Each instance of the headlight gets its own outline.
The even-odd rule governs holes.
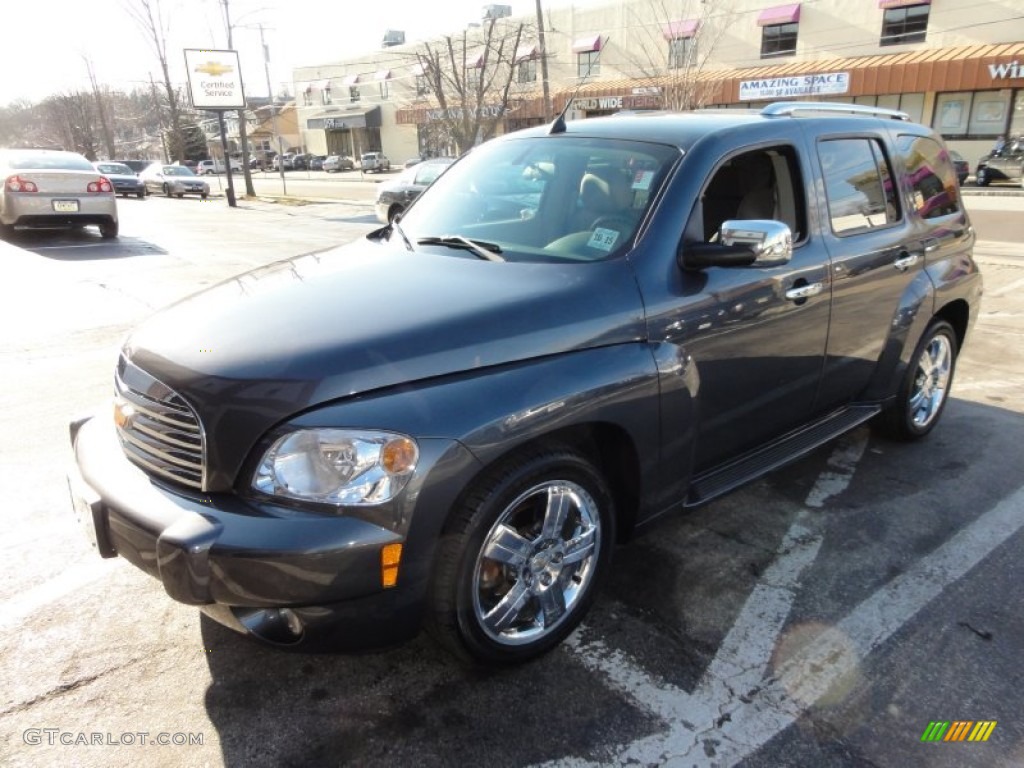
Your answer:
[[[412,475],[418,460],[418,447],[412,439],[402,435],[380,431],[333,429],[303,429],[291,433],[277,440],[263,456],[252,483],[253,488],[265,494],[302,500],[340,505],[370,505],[386,502],[399,493]]]

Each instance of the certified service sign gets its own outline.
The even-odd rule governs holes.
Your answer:
[[[211,50],[185,49],[184,52],[193,106],[198,109],[240,109],[245,107],[244,95],[237,50]]]

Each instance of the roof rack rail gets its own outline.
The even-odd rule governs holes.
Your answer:
[[[768,117],[789,116],[817,113],[834,113],[881,117],[904,121],[909,121],[910,117],[908,113],[896,110],[865,105],[828,102],[777,102],[766,106],[761,110],[761,114]]]

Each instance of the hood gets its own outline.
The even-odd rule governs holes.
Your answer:
[[[182,301],[152,317],[131,336],[124,351],[127,358],[180,393],[195,408],[206,429],[212,491],[218,478],[228,484],[254,442],[269,428],[302,410],[341,398],[399,384],[597,346],[637,341],[644,333],[642,302],[630,266],[625,260],[592,263],[546,264],[484,261],[460,251],[407,251],[363,241],[350,246],[279,262],[239,276]]]

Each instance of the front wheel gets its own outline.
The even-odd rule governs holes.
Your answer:
[[[490,664],[512,664],[535,658],[559,644],[580,622],[593,599],[595,588],[608,564],[615,536],[615,512],[612,496],[603,478],[587,459],[568,447],[537,448],[486,473],[470,490],[460,506],[455,509],[440,543],[431,586],[427,628],[434,637],[459,656]]]
[[[976,173],[976,180],[975,182],[977,186],[981,186],[983,187],[988,185],[990,181],[989,176],[986,169],[982,168],[979,168]]]
[[[929,433],[938,421],[948,399],[949,390],[953,379],[958,348],[957,336],[952,326],[944,320],[935,320],[928,328],[916,348],[898,392],[896,401],[879,416],[878,427],[885,435],[898,440],[915,440]]]
[[[164,184],[163,186],[163,190],[165,194],[168,198],[172,197],[172,192],[169,185],[168,184]]]

